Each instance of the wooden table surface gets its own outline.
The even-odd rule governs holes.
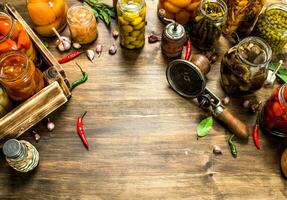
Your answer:
[[[36,170],[28,174],[18,174],[7,165],[1,152],[0,157],[0,199],[35,199],[39,200],[64,199],[118,200],[187,199],[287,199],[287,183],[281,174],[279,162],[281,153],[286,144],[272,140],[264,134],[260,134],[261,151],[255,149],[251,136],[247,143],[234,139],[238,149],[238,155],[236,159],[231,156],[227,142],[229,132],[216,120],[209,136],[197,140],[196,129],[198,122],[207,114],[200,110],[193,101],[180,97],[170,89],[166,80],[165,73],[168,62],[162,55],[160,48],[160,43],[152,44],[147,43],[141,51],[130,51],[120,48],[115,56],[109,55],[107,51],[110,45],[115,42],[103,23],[99,23],[99,37],[96,43],[104,44],[104,51],[101,57],[96,59],[94,64],[90,63],[83,54],[78,61],[90,75],[87,83],[75,89],[72,97],[68,103],[49,116],[56,125],[55,131],[49,133],[46,129],[46,122],[41,122],[33,128],[41,134],[41,139],[39,143],[35,142],[32,136],[28,133],[21,137],[35,145],[40,154],[40,163]],[[219,82],[220,59],[229,46],[225,39],[221,37],[219,52],[220,56],[208,75],[208,87],[221,97],[225,96]],[[161,33],[163,25],[158,19],[156,13],[157,0],[147,0],[148,11],[146,33],[153,31]],[[229,109],[252,128],[256,117],[243,109],[241,105],[242,99],[232,99]],[[89,111],[84,121],[88,140],[91,146],[89,152],[85,149],[76,131],[76,117],[82,114],[85,110]],[[75,80],[81,76],[73,61],[63,65],[70,80]],[[29,22],[24,0],[16,0],[11,2]],[[270,96],[272,89],[262,89],[255,94],[264,101]],[[212,151],[213,145],[219,145],[223,151],[223,155],[214,155]],[[51,41],[49,48],[57,58],[61,56]],[[76,0],[69,0],[68,5],[76,4]],[[67,28],[63,35],[70,35]]]

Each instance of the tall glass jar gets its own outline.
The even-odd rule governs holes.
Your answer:
[[[226,35],[230,35],[236,31],[238,30],[241,34],[246,36],[251,30],[255,23],[266,1],[267,0],[228,0],[227,3],[228,11],[228,15],[226,23],[223,29],[223,33]]]
[[[191,36],[192,42],[193,40],[193,45],[194,45],[199,48],[204,50],[211,49],[216,44],[219,39],[221,35],[222,26],[224,25],[227,13],[227,8],[225,2],[221,0],[202,0],[201,4],[198,8],[196,16],[192,21]]]
[[[274,92],[270,98],[266,103],[264,107],[261,112],[260,119],[260,124],[264,131],[271,134],[282,137],[287,137],[287,86],[286,84],[277,88],[276,88]]]
[[[268,67],[268,63],[270,62],[272,51],[268,44],[263,40],[257,37],[248,37],[243,40],[237,45],[231,48],[227,51],[222,59],[221,64],[221,84],[225,92],[231,95],[246,95],[254,92],[262,87],[267,77]]]
[[[146,5],[145,0],[118,0],[117,7],[117,11],[120,34],[120,44],[124,47],[130,49],[136,49],[141,48],[144,46],[145,42],[145,35],[146,13]]]
[[[73,41],[81,44],[85,44],[90,43],[97,39],[98,34],[97,27],[97,23],[93,12],[90,8],[86,6],[76,5],[77,6],[72,6],[68,11],[67,17],[69,28],[71,35]]]
[[[50,37],[55,35],[55,34],[52,29],[53,27],[59,32],[60,32],[65,28],[66,24],[66,16],[68,8],[66,3],[65,0],[27,0],[26,4],[28,12],[29,15],[32,23],[33,23],[35,31],[40,35],[46,37]]]
[[[25,54],[16,51],[13,51],[2,54],[0,57],[0,82],[5,88],[9,97],[14,100],[19,102],[23,101],[27,99],[41,90],[44,86],[44,79],[42,74],[40,70],[36,68],[34,64]]]
[[[31,60],[36,61],[36,53],[32,43],[28,35],[25,30],[19,22],[12,17],[3,12],[0,12],[0,54],[13,50],[18,50],[26,53],[26,54]]]
[[[254,29],[254,35],[255,35],[262,38],[267,42],[268,42],[272,49],[274,55],[275,54],[280,53],[284,47],[287,42],[287,5],[285,4],[272,4],[266,8],[265,12],[260,15],[257,23]]]
[[[158,15],[161,19],[162,16],[160,14],[160,9],[164,9],[165,11],[165,16],[166,18],[174,20],[183,25],[185,24],[195,16],[195,13],[197,8],[200,4],[201,1],[199,0],[159,0],[158,3],[157,9]]]

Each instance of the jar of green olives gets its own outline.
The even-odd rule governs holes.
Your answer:
[[[146,13],[146,5],[145,0],[118,0],[117,5],[117,9],[118,19],[120,34],[120,44],[124,47],[128,49],[136,49],[141,48],[144,46],[145,42],[145,35]]]
[[[274,55],[275,54],[280,53],[284,47],[287,42],[287,5],[285,4],[271,4],[271,5],[267,7],[265,11],[260,15],[256,25],[254,29],[254,35],[263,38],[271,47]]]
[[[268,67],[268,63],[271,61],[272,51],[270,47],[265,41],[260,38],[256,37],[247,37],[238,44],[231,48],[227,51],[222,59],[221,64],[221,84],[224,90],[227,94],[235,96],[246,95],[250,94],[254,92],[262,87],[267,77]]]
[[[192,21],[191,36],[192,42],[193,40],[193,45],[201,49],[207,50],[213,48],[216,43],[219,39],[221,35],[222,29],[223,24],[225,23],[227,12],[227,7],[224,1],[220,0],[202,0],[200,5],[197,10],[197,14],[196,16]]]

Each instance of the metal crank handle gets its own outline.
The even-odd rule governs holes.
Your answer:
[[[222,108],[224,107],[220,106],[218,107],[217,107],[214,113],[214,116],[221,121],[228,127],[230,131],[238,137],[242,139],[248,139],[249,135],[249,131],[246,125],[232,114],[227,108]]]

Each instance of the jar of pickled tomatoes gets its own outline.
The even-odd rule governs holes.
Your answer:
[[[35,67],[34,63],[23,53],[15,51],[11,51],[0,55],[0,82],[5,88],[9,97],[14,100],[20,102],[24,101],[38,92],[44,87],[44,79],[41,71]]]
[[[3,12],[0,12],[0,54],[13,50],[18,50],[25,53],[31,60],[35,62],[36,60],[36,53],[32,43],[28,35],[25,30],[19,22],[9,15]]]
[[[157,11],[159,18],[162,19],[162,16],[160,11],[162,8],[165,12],[165,16],[163,17],[174,20],[183,25],[185,24],[195,16],[197,8],[200,4],[201,1],[199,0],[159,0],[158,2]]]
[[[52,29],[54,28],[59,32],[61,32],[65,27],[67,23],[66,20],[67,12],[68,8],[66,3],[65,0],[27,0],[27,7],[28,13],[32,22],[34,26],[35,31],[40,35],[46,37],[50,37],[55,35],[55,34]]]
[[[277,88],[276,88],[270,99],[267,101],[263,109],[262,110],[260,117],[260,124],[264,131],[267,133],[273,134],[273,135],[281,137],[287,137],[287,84],[284,85]]]

